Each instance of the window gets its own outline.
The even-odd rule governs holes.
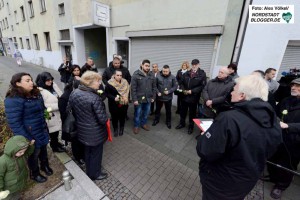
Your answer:
[[[24,8],[22,5],[20,8],[21,11],[22,21],[25,21],[25,17]]]
[[[21,49],[23,49],[24,48],[22,38],[21,37],[19,38],[20,42]]]
[[[3,30],[2,21],[0,21],[0,29]]]
[[[66,30],[60,30],[61,38],[61,40],[70,40],[70,34],[69,29],[64,29]]]
[[[7,29],[6,28],[5,22],[3,18],[2,22],[3,24],[3,30]]]
[[[28,1],[28,3],[30,11],[30,16],[31,18],[34,17],[34,10],[32,1],[30,1],[32,0]]]
[[[62,3],[58,5],[59,9],[59,15],[61,15],[65,14],[64,3]]]
[[[31,48],[29,39],[26,39],[27,49],[30,50]]]
[[[18,20],[17,11],[14,11],[15,18],[16,24],[19,24]]]
[[[6,27],[8,30],[9,26],[7,18],[5,18],[6,23]]]
[[[8,14],[10,15],[9,3],[7,1],[7,6]]]
[[[13,25],[11,25],[11,30],[14,31]]]
[[[45,0],[40,0],[41,12],[42,14],[42,12],[46,12],[46,7]]]
[[[47,51],[51,51],[52,49],[51,48],[50,33],[48,32],[44,32],[46,43],[46,49]]]
[[[40,50],[39,42],[38,38],[38,34],[33,34],[35,42],[36,50]]]
[[[13,38],[14,44],[16,49],[18,49],[18,45],[16,37]]]

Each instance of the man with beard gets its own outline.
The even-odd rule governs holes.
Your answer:
[[[268,86],[264,79],[256,75],[249,75],[236,79],[236,84],[231,94],[231,101],[235,104],[232,110],[220,113],[215,119],[213,123],[202,136],[199,137],[197,143],[197,152],[200,158],[199,173],[202,186],[203,200],[221,200],[243,199],[254,187],[262,173],[267,159],[272,156],[282,141],[280,125],[277,120],[275,112],[267,101],[268,95]]]
[[[291,170],[297,170],[297,167],[300,161],[300,78],[296,78],[291,83],[291,95],[280,102],[277,106],[277,114],[280,119],[280,124],[282,131],[283,143],[275,154],[270,160],[272,162],[280,165]],[[280,199],[284,190],[289,187],[293,179],[293,174],[285,170],[279,168],[268,163],[268,169],[270,176],[270,181],[275,183],[275,184],[271,192],[271,197],[275,199]]]
[[[134,134],[138,134],[139,133],[139,129],[140,127],[147,131],[151,130],[147,124],[147,119],[149,114],[151,101],[152,102],[154,102],[156,96],[156,92],[155,77],[153,76],[149,73],[150,69],[150,61],[148,60],[143,60],[142,62],[141,69],[136,70],[134,73],[132,77],[131,88],[132,99],[134,103],[134,126],[133,130]]]
[[[162,70],[156,77],[157,95],[156,99],[156,103],[155,118],[152,125],[154,126],[159,123],[160,118],[160,114],[162,106],[165,105],[166,113],[166,124],[169,129],[171,129],[171,111],[173,94],[176,89],[177,89],[178,85],[175,76],[171,75],[170,69],[168,65],[164,65]]]

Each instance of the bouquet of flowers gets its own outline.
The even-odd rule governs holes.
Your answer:
[[[53,116],[52,109],[51,107],[47,107],[49,108],[45,109],[44,114],[45,119],[50,120],[51,120],[51,116]]]

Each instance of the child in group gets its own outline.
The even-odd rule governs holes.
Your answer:
[[[17,200],[15,199],[20,199],[20,195],[19,191],[21,191],[26,186],[29,175],[29,170],[27,164],[27,160],[29,156],[33,153],[34,149],[34,144],[35,140],[32,140],[30,143],[24,136],[18,135],[9,139],[6,144],[4,150],[4,154],[0,158],[0,199],[10,200],[12,199]]]

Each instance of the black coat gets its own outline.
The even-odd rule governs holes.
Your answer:
[[[78,140],[83,144],[87,146],[95,146],[106,141],[108,136],[106,127],[106,123],[108,119],[105,108],[105,105],[101,98],[97,92],[97,91],[82,85],[77,88],[79,89],[74,90],[70,96],[69,102],[74,114],[75,120],[76,118],[77,134]]]
[[[233,110],[220,113],[205,134],[198,138],[197,147],[197,154],[201,157],[200,166],[200,178],[205,196],[209,199],[220,199],[224,200],[243,199],[252,190],[262,173],[267,159],[273,155],[279,145],[282,141],[281,133],[281,129],[274,110],[268,103],[258,99],[251,99],[253,100],[235,103]]]
[[[105,70],[102,76],[102,79],[105,85],[107,85],[108,80],[110,80],[116,69],[113,67],[112,62],[110,62],[109,67],[105,69]],[[128,69],[122,65],[121,65],[119,69],[120,70],[122,71],[122,78],[126,79],[129,85],[131,82],[131,77],[130,73]]]
[[[156,79],[157,93],[161,93],[161,96],[158,96],[157,94],[156,100],[161,101],[169,101],[173,99],[173,94],[176,89],[177,89],[178,85],[176,78],[171,73],[167,76],[163,76],[162,72],[158,72],[160,73],[156,76]],[[164,92],[167,88],[168,94],[169,95],[165,95]]]
[[[72,64],[70,63],[67,65],[63,63],[62,63],[58,69],[59,73],[60,71],[61,79],[60,78],[61,82],[65,83],[69,83],[68,82],[70,78],[72,73],[71,74],[72,68]]]
[[[192,94],[183,96],[183,101],[189,103],[198,103],[201,93],[203,89],[206,84],[206,74],[204,71],[199,68],[196,73],[197,73],[197,76],[192,78],[191,77],[191,70],[185,73],[184,74],[181,81],[179,82],[180,88],[180,89],[185,90],[191,90],[192,92]]]
[[[81,74],[82,74],[87,71],[91,71],[98,72],[97,68],[93,68],[89,65],[86,63],[82,66],[81,70]]]

